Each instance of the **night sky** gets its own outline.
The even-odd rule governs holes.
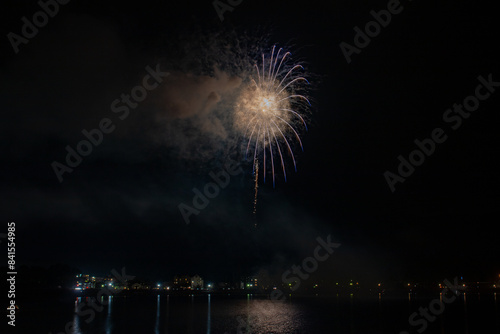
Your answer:
[[[479,76],[500,83],[497,18],[491,2],[401,0],[401,12],[347,63],[339,43],[354,45],[355,29],[373,20],[369,11],[387,9],[388,1],[337,1],[320,4],[244,0],[220,19],[211,1],[70,1],[15,53],[7,34],[21,34],[23,15],[30,19],[40,8],[36,1],[8,1],[3,6],[1,16],[2,39],[0,56],[1,165],[1,209],[3,222],[17,222],[17,263],[41,267],[63,262],[90,274],[105,275],[124,266],[128,272],[149,279],[171,280],[175,274],[199,274],[207,281],[228,280],[260,272],[278,275],[314,252],[317,237],[331,237],[342,245],[314,274],[319,279],[395,280],[412,278],[440,280],[462,274],[465,280],[490,280],[500,275],[498,210],[500,198],[499,156],[498,136],[500,88],[491,87],[490,95],[459,125],[442,119],[447,110],[475,93]],[[303,63],[310,82],[311,111],[307,132],[300,133],[305,151],[297,153],[297,173],[290,168],[286,184],[280,175],[275,183],[260,180],[256,215],[252,215],[254,194],[252,168],[240,148],[243,139],[232,130],[230,106],[247,59],[269,51],[275,44],[292,52],[293,60]],[[201,189],[211,180],[209,172],[219,173],[229,159],[240,161],[243,172],[231,177],[230,184],[186,225],[178,207],[182,203],[192,206],[193,188]],[[65,161],[67,144],[74,148],[84,138],[82,131],[97,128],[102,118],[109,118],[116,128],[75,168],[59,182],[51,163]],[[392,192],[383,174],[387,171],[397,174],[400,154],[406,159],[417,147],[414,141],[430,138],[434,128],[442,128],[448,138]],[[157,67],[170,74],[122,121],[109,105],[141,83],[144,76]]]

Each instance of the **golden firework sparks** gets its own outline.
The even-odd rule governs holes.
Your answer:
[[[273,46],[271,54],[267,59],[263,53],[261,64],[254,66],[254,74],[242,91],[235,108],[236,122],[236,127],[243,132],[247,141],[245,157],[253,150],[253,167],[255,178],[255,189],[253,213],[255,218],[257,206],[259,167],[259,157],[263,163],[262,174],[265,182],[268,169],[272,173],[273,187],[275,183],[275,160],[279,159],[285,181],[286,183],[286,155],[290,157],[293,163],[295,171],[297,170],[293,147],[295,138],[303,150],[302,142],[299,135],[298,126],[302,124],[307,131],[307,126],[302,113],[308,110],[305,102],[310,107],[310,102],[303,92],[303,83],[310,84],[305,77],[298,72],[303,70],[302,65],[289,65],[291,53],[287,52],[283,54],[281,47],[275,55],[275,46]]]
[[[262,53],[262,64],[254,67],[256,79],[252,77],[248,85],[243,90],[236,106],[236,114],[237,126],[245,129],[244,134],[248,141],[246,147],[246,155],[253,150],[253,157],[254,173],[258,164],[258,155],[262,155],[264,183],[269,166],[275,186],[275,161],[278,157],[286,181],[285,155],[289,155],[296,171],[296,163],[292,146],[292,140],[296,139],[302,148],[302,143],[297,128],[297,124],[302,124],[307,131],[307,125],[301,113],[304,109],[304,102],[310,105],[309,101],[305,95],[297,92],[301,90],[301,85],[308,82],[306,78],[297,73],[304,68],[300,65],[287,65],[291,54],[287,52],[280,56],[282,48],[276,54],[274,45],[269,59]]]

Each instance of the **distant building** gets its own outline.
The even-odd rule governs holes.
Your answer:
[[[128,289],[129,282],[118,282],[115,278],[111,277],[101,277],[91,276],[87,274],[80,274],[76,275],[75,284],[75,290],[79,291],[89,289],[100,289],[105,288],[111,290],[123,290]]]
[[[113,289],[115,284],[116,283],[114,278],[110,277],[106,277],[108,278],[104,278],[103,283],[105,287],[108,287],[108,289]]]
[[[245,287],[247,289],[257,289],[258,287],[258,281],[257,277],[253,276],[252,277],[248,277],[246,278]]]
[[[165,281],[167,282],[161,282],[159,283],[160,285],[159,289],[162,290],[170,290],[173,285],[172,282],[171,282]]]
[[[130,286],[129,290],[149,290],[151,289],[151,285],[149,282],[145,282],[137,280],[135,280]]]
[[[76,277],[75,290],[79,291],[88,289],[92,289],[95,288],[95,277],[90,277],[90,275],[78,274],[80,275],[76,275]]]
[[[231,288],[231,287],[230,283],[226,282],[219,282],[217,285],[218,288],[222,290],[230,290]]]
[[[174,289],[180,290],[184,290],[191,289],[191,277],[188,275],[177,275],[174,277],[174,281],[173,283]]]
[[[204,280],[198,275],[193,275],[195,276],[191,277],[191,289],[194,290],[200,290],[204,289]]]

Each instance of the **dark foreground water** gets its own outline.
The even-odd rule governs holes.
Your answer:
[[[500,297],[493,293],[485,294],[468,294],[458,297],[455,301],[445,305],[441,314],[434,318],[431,313],[429,321],[419,315],[413,319],[419,323],[414,327],[409,324],[409,316],[420,308],[438,307],[439,295],[424,298],[410,297],[389,298],[384,296],[360,298],[355,296],[335,297],[314,297],[292,298],[282,302],[272,301],[265,297],[249,296],[202,295],[194,296],[153,295],[104,297],[96,306],[96,312],[89,305],[90,298],[82,297],[56,299],[50,298],[34,298],[22,306],[17,315],[15,333],[71,333],[76,334],[99,333],[113,334],[200,333],[208,334],[227,333],[328,333],[336,334],[360,333],[391,333],[398,334],[402,331],[413,333],[438,333],[443,334],[476,333],[480,334],[500,333]],[[80,316],[74,312],[80,306]]]

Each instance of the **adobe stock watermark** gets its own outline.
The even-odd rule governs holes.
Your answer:
[[[88,317],[85,321],[87,324],[91,322],[95,319],[96,312],[102,312],[104,308],[108,303],[107,299],[102,299],[103,295],[112,296],[121,292],[121,289],[117,290],[113,289],[109,289],[107,285],[98,291],[96,298],[91,297],[88,303],[85,301],[79,304],[76,309],[76,313],[79,317],[83,317],[88,316]],[[126,275],[124,266],[121,271],[121,274],[114,269],[111,272],[117,281],[124,285],[130,280],[134,280],[135,276]],[[66,323],[64,332],[60,332],[57,334],[70,334],[75,333],[75,328],[73,328],[74,321],[70,321]],[[53,334],[50,331],[49,334]],[[88,307],[85,309],[83,308]]]
[[[408,319],[410,326],[415,327],[419,327],[416,332],[420,333],[424,332],[427,328],[429,322],[434,322],[438,316],[444,312],[445,308],[445,304],[449,304],[454,302],[461,293],[459,290],[463,290],[466,288],[458,285],[458,279],[456,276],[454,279],[454,285],[445,278],[444,283],[447,287],[442,291],[441,299],[439,298],[433,299],[429,304],[428,308],[420,307],[418,311],[411,314]],[[406,331],[402,331],[398,334],[410,334],[410,332]]]
[[[224,21],[224,13],[227,11],[232,12],[236,6],[240,5],[241,4],[243,0],[227,0],[227,4],[223,1],[219,0],[215,0],[212,4],[217,14],[221,21],[221,22]]]
[[[391,191],[394,192],[397,182],[402,183],[414,173],[416,167],[420,166],[425,162],[426,158],[431,156],[435,151],[438,144],[442,144],[447,140],[448,136],[443,128],[437,127],[431,131],[430,137],[422,140],[415,139],[414,143],[417,148],[412,151],[406,159],[402,154],[398,156],[399,163],[397,174],[387,170],[383,175]],[[453,131],[458,130],[462,124],[463,120],[470,117],[472,112],[476,111],[480,107],[480,102],[489,98],[495,91],[495,87],[500,87],[500,82],[493,81],[491,72],[486,79],[481,75],[477,77],[479,83],[476,87],[473,95],[470,95],[465,98],[462,104],[455,104],[444,112],[442,117],[444,122],[450,126]]]
[[[224,169],[216,173],[210,171],[209,175],[214,182],[207,182],[203,188],[203,192],[197,188],[193,188],[192,190],[194,194],[192,201],[192,206],[186,205],[184,202],[178,205],[179,210],[186,224],[190,224],[190,215],[198,215],[201,211],[207,207],[210,202],[210,200],[218,196],[220,192],[220,190],[225,188],[230,184],[231,176],[235,176],[243,172],[243,170],[237,162],[229,159],[224,165]]]
[[[83,162],[83,158],[91,154],[94,148],[98,146],[103,142],[104,134],[111,134],[117,127],[110,118],[105,117],[100,120],[98,127],[90,130],[83,129],[82,132],[84,139],[78,142],[75,149],[68,145],[65,148],[67,152],[64,164],[57,161],[52,161],[51,166],[59,182],[62,183],[64,173],[70,173]],[[111,103],[110,108],[112,112],[119,115],[118,118],[122,121],[126,119],[130,113],[130,109],[135,109],[138,105],[138,103],[143,101],[148,97],[148,92],[154,90],[162,83],[164,79],[170,73],[160,71],[158,63],[155,70],[148,65],[145,69],[148,73],[143,78],[142,85],[138,85],[132,88],[130,94],[123,93]]]
[[[390,23],[393,15],[399,14],[403,11],[404,7],[401,5],[399,0],[389,0],[387,4],[387,9],[383,9],[377,12],[371,9],[370,14],[375,20],[370,21],[365,24],[364,31],[357,26],[354,27],[355,35],[353,41],[354,46],[343,41],[339,45],[340,48],[348,64],[350,64],[352,60],[351,58],[353,54],[360,54],[362,50],[370,44],[372,38],[376,37],[381,33],[382,29],[387,27]]]
[[[49,18],[55,17],[58,13],[61,5],[65,5],[69,3],[70,0],[39,0],[38,4],[42,10],[35,12],[30,21],[25,15],[21,19],[23,25],[21,29],[21,35],[11,32],[6,35],[16,55],[19,51],[19,46],[23,44],[25,45],[38,34],[39,28],[43,28],[48,24]]]

